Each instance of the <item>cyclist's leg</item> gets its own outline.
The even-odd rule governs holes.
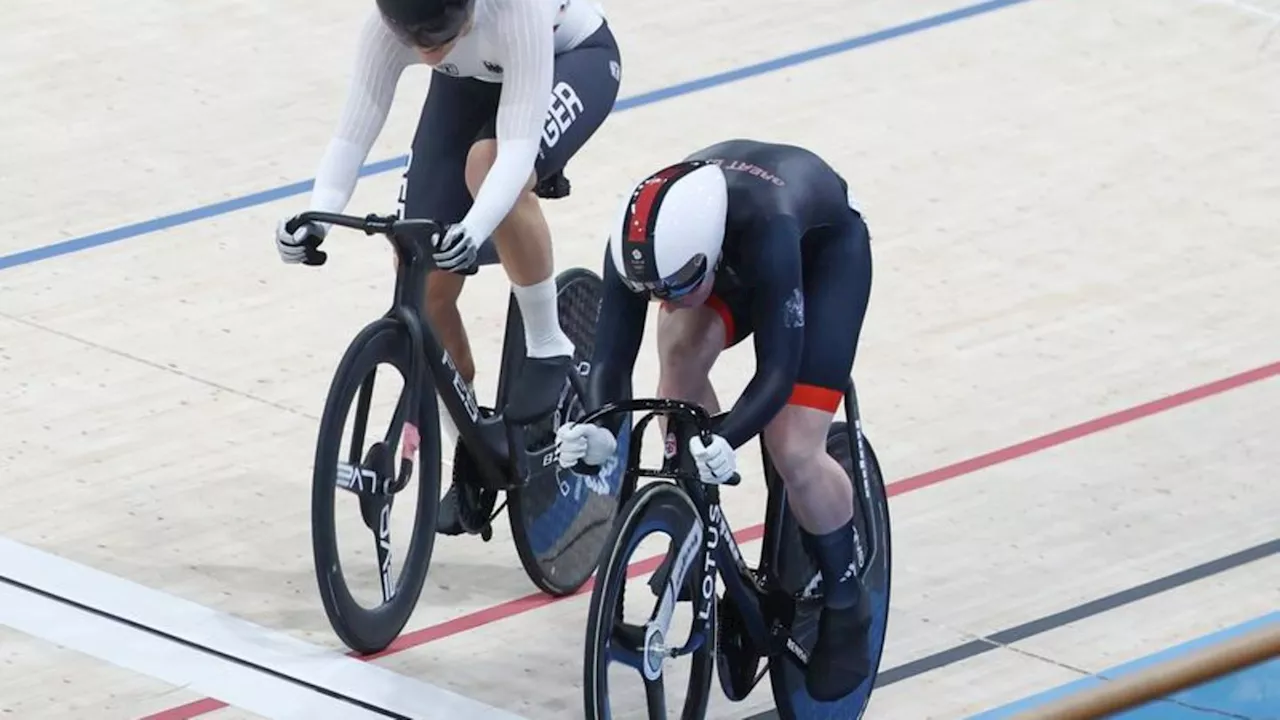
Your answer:
[[[515,205],[494,232],[494,241],[521,310],[528,357],[547,360],[543,363],[527,362],[522,365],[522,378],[512,386],[521,389],[507,407],[508,416],[523,417],[555,402],[574,347],[559,325],[550,230],[534,190],[537,182],[563,169],[572,156],[590,139],[612,111],[619,87],[620,56],[611,32],[606,23],[582,44],[556,57],[552,92],[536,165]],[[469,152],[467,182],[472,193],[476,193],[497,156],[496,129],[493,122],[488,123]]]
[[[444,223],[459,222],[470,208],[472,199],[465,182],[466,149],[470,141],[493,114],[497,101],[497,89],[475,80],[454,77],[436,71],[433,75],[420,117],[401,191],[401,216],[407,218],[429,218]],[[475,368],[468,339],[456,304],[463,285],[463,276],[433,269],[428,276],[424,302],[425,313],[441,342],[468,383],[474,382]]]
[[[786,485],[790,504],[802,528],[814,535],[826,535],[846,524],[852,516],[852,493],[842,467],[824,451],[829,426],[848,383],[869,298],[871,279],[869,240],[865,225],[854,213],[848,227],[817,231],[829,236],[804,264],[805,306],[805,344],[796,383],[788,402],[764,430],[765,445]]]
[[[870,669],[863,639],[871,616],[856,574],[853,490],[844,469],[826,453],[825,443],[830,424],[850,377],[857,344],[870,293],[871,271],[869,239],[865,224],[851,211],[852,220],[847,227],[822,231],[830,234],[817,254],[805,263],[805,348],[795,388],[787,405],[770,423],[764,433],[766,447],[786,487],[789,505],[807,536],[806,542],[816,555],[822,576],[825,606],[807,680],[809,692],[818,699],[833,700],[852,692]]]
[[[658,312],[657,338],[659,365],[658,397],[696,403],[712,414],[720,413],[719,401],[708,374],[722,351],[739,343],[752,333],[749,295],[744,289],[719,287],[711,291],[703,303],[691,306],[681,306],[663,303]],[[649,582],[654,593],[659,594],[664,586],[678,547],[673,545]],[[659,428],[665,438],[667,430],[666,416],[659,416]],[[687,600],[686,590],[681,590],[680,600]]]
[[[471,207],[472,199],[465,182],[466,151],[471,140],[493,114],[498,102],[498,88],[472,79],[458,78],[435,71],[421,114],[401,192],[401,216],[407,218],[429,218],[445,224],[460,221]],[[463,276],[433,269],[428,274],[424,302],[425,317],[468,384],[474,381],[475,366],[466,332],[456,303],[463,286]],[[463,531],[458,516],[457,489],[451,484],[439,505],[437,530],[448,535]],[[438,404],[447,457],[459,434],[447,410]]]
[[[852,490],[840,465],[824,452],[826,441],[833,414],[841,399],[840,390],[797,384],[788,403],[773,419],[765,430],[765,443],[774,464],[786,486],[789,504],[801,527],[810,534],[820,536],[838,530],[852,519]]]
[[[722,410],[708,374],[721,352],[745,339],[751,333],[748,297],[744,291],[722,289],[711,293],[703,304],[692,307],[684,307],[663,303],[658,313],[657,340],[659,359],[659,378],[657,392],[659,397],[697,403],[713,415]],[[660,417],[659,422],[664,435],[666,431],[665,417]]]

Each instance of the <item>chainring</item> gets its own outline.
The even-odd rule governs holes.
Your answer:
[[[758,671],[762,655],[754,646],[747,632],[745,623],[737,606],[720,598],[717,602],[716,610],[718,617],[716,652],[717,675],[723,692],[733,702],[741,701],[747,697],[763,675]]]

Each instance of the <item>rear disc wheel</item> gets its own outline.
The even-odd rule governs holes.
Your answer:
[[[585,268],[572,268],[557,276],[559,323],[576,347],[571,372],[577,374],[579,383],[566,383],[553,414],[526,429],[529,475],[524,485],[508,491],[508,511],[514,544],[528,578],[543,592],[557,597],[575,594],[596,570],[619,506],[629,445],[631,420],[628,416],[618,433],[616,454],[592,477],[559,467],[554,457],[554,436],[559,426],[585,414],[576,387],[585,385],[594,348],[594,335],[600,303],[601,280]],[[507,338],[522,337],[522,333],[512,333]]]

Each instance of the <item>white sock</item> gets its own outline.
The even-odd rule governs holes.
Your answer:
[[[554,276],[530,286],[513,285],[513,290],[522,315],[525,337],[527,357],[540,358],[562,356],[572,356],[575,347],[559,325],[556,282]]]

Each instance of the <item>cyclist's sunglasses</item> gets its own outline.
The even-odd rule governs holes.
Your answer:
[[[639,281],[623,277],[623,282],[634,292],[648,292],[655,298],[668,301],[678,300],[694,291],[706,277],[709,265],[707,257],[700,253],[692,258],[681,268],[664,279],[653,281]]]

